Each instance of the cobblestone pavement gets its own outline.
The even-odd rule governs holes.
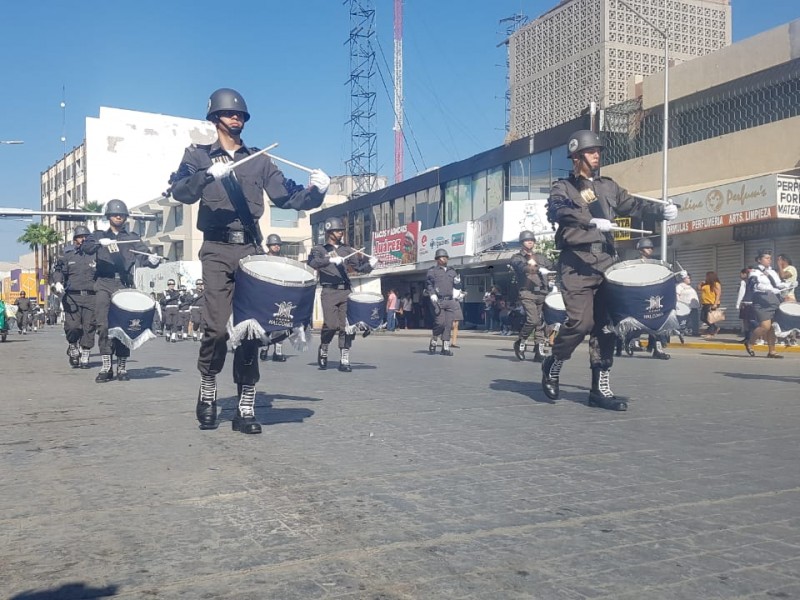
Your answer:
[[[635,599],[800,598],[800,461],[798,455],[800,354],[776,360],[713,349],[676,348],[671,361],[655,361],[642,354],[618,359],[611,376],[614,391],[632,398],[629,412],[615,413],[587,407],[587,347],[581,347],[562,372],[562,400],[550,405],[540,390],[538,364],[515,361],[511,338],[462,336],[455,357],[429,356],[425,337],[395,334],[356,340],[352,374],[316,370],[313,352],[290,356],[288,363],[263,363],[256,410],[265,434],[251,437],[231,431],[235,389],[228,364],[220,382],[222,422],[218,431],[199,431],[194,419],[197,343],[152,341],[133,354],[130,382],[93,383],[97,368],[84,372],[68,367],[63,337],[55,328],[0,344],[3,409],[0,419],[0,599],[30,600],[91,598],[240,599]]]

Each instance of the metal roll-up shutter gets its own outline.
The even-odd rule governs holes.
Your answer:
[[[774,242],[771,238],[769,239],[747,240],[744,244],[744,259],[745,265],[751,267],[756,264],[755,258],[758,252],[763,249],[767,249],[774,252]]]
[[[677,250],[674,255],[675,267],[688,271],[692,279],[692,284],[696,287],[704,280],[706,271],[716,271],[716,259],[714,247],[709,246],[701,248],[690,248]]]
[[[745,266],[742,243],[719,246],[716,248],[717,266],[716,271],[722,285],[722,306],[727,308],[726,313],[726,319],[719,325],[724,328],[737,328],[739,324],[738,312],[735,308],[736,301],[741,280],[740,271]]]

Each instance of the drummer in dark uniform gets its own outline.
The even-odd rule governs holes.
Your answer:
[[[192,338],[196,341],[201,337],[204,329],[204,307],[205,303],[204,290],[204,283],[202,279],[197,279],[195,283],[195,288],[191,295],[191,300],[190,321],[192,332]]]
[[[321,342],[318,352],[318,364],[320,369],[327,369],[329,345],[338,331],[338,344],[340,351],[339,371],[350,373],[351,369],[349,352],[355,335],[354,326],[347,328],[347,308],[351,287],[348,271],[363,274],[371,272],[378,262],[377,257],[368,258],[343,242],[345,230],[344,221],[338,217],[327,218],[324,224],[326,243],[312,247],[308,261],[309,266],[318,271],[321,293],[320,297],[323,313],[323,324],[321,334]],[[364,335],[368,334],[370,330],[365,330]]]
[[[555,401],[559,396],[559,376],[564,361],[568,360],[581,342],[589,335],[589,354],[592,382],[588,401],[590,405],[618,411],[627,410],[627,399],[613,395],[610,385],[610,370],[613,364],[615,337],[605,326],[609,323],[604,272],[617,260],[612,233],[613,219],[617,216],[641,217],[647,212],[667,221],[677,217],[677,208],[674,204],[665,205],[649,204],[632,196],[612,180],[598,175],[603,144],[599,136],[590,130],[580,130],[569,136],[567,150],[573,164],[573,172],[568,178],[558,180],[553,184],[548,202],[548,220],[557,225],[556,246],[561,251],[557,267],[568,318],[556,336],[552,352],[542,364],[542,386],[546,396]]]
[[[449,256],[446,249],[440,248],[436,250],[434,257],[437,263],[426,272],[426,288],[432,307],[434,315],[434,325],[432,329],[432,337],[429,344],[429,353],[433,355],[437,349],[439,337],[443,340],[441,354],[447,356],[453,356],[450,344],[452,325],[456,313],[458,301],[462,296],[460,275],[452,268],[447,266]]]
[[[519,236],[521,247],[519,252],[512,256],[510,263],[515,273],[519,289],[519,300],[525,311],[525,321],[520,329],[519,338],[515,342],[513,347],[516,357],[520,360],[524,360],[527,340],[533,332],[534,338],[534,362],[542,362],[544,358],[542,350],[545,343],[545,329],[543,319],[543,309],[545,298],[549,290],[548,274],[552,273],[553,261],[543,254],[534,252],[535,236],[533,232],[526,230],[521,232]]]
[[[131,350],[117,339],[109,340],[108,329],[108,321],[112,294],[118,290],[135,287],[133,276],[134,265],[156,267],[161,261],[160,257],[151,253],[138,234],[127,231],[126,223],[129,213],[126,205],[122,200],[112,199],[105,205],[105,215],[109,222],[109,228],[104,231],[96,231],[87,237],[81,247],[84,253],[96,256],[95,291],[95,310],[99,348],[103,362],[100,372],[94,380],[99,383],[113,381],[112,356],[117,355],[117,380],[127,382],[130,378],[127,372],[126,362]]]
[[[268,235],[266,241],[267,255],[277,257],[281,255],[282,240],[279,235],[274,233]],[[274,347],[272,360],[275,362],[286,362],[286,357],[283,353],[283,345],[282,341],[276,341],[270,344]],[[260,359],[266,361],[269,354],[269,346],[261,349],[259,355]],[[292,330],[285,332],[274,332],[278,334],[274,339],[285,339]]]
[[[187,148],[178,169],[170,179],[170,192],[176,200],[188,204],[200,202],[196,227],[203,232],[204,241],[199,254],[205,285],[206,330],[200,346],[198,363],[201,379],[195,414],[203,430],[217,427],[217,375],[223,368],[228,350],[227,322],[231,315],[236,273],[241,258],[262,253],[262,236],[257,222],[264,213],[265,193],[276,207],[286,209],[307,210],[320,207],[331,180],[322,170],[314,170],[310,175],[308,189],[287,179],[267,155],[256,156],[234,169],[234,164],[259,151],[244,144],[241,133],[250,116],[244,98],[236,90],[221,88],[212,93],[208,101],[206,118],[216,126],[218,140],[209,145],[194,144]],[[247,341],[237,347],[234,354],[233,377],[239,388],[239,405],[232,424],[235,431],[251,434],[261,433],[261,426],[254,415],[255,385],[259,381],[258,341]]]
[[[64,253],[56,262],[52,277],[52,286],[55,293],[62,297],[62,304],[64,312],[64,326],[68,347],[69,364],[84,369],[89,367],[90,352],[95,343],[95,257],[84,252],[82,248],[83,243],[90,232],[86,226],[80,225],[75,228],[73,235],[73,246],[65,249]]]

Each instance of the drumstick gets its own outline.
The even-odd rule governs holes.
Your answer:
[[[154,253],[149,253],[133,250],[129,252],[136,254],[144,255],[149,257],[151,256],[155,256],[162,260],[162,261],[166,261],[170,260],[168,259],[167,258]]]
[[[632,228],[623,227],[619,226],[613,226],[612,224],[611,231],[629,232],[633,233],[652,234],[652,231]]]
[[[362,249],[354,251],[354,252],[344,257],[345,259],[354,256],[355,254],[359,254],[359,253],[370,258],[373,258],[373,256],[363,251],[366,248],[362,248]]]
[[[262,154],[266,154],[270,150],[278,146],[278,143],[274,143],[269,146],[254,153],[234,163],[232,166],[234,168],[238,167],[252,159]]]
[[[280,162],[282,162],[288,165],[309,173],[313,173],[314,169],[307,167],[289,160],[285,159],[273,154],[266,154],[271,158]]]
[[[666,205],[673,204],[679,208],[681,207],[681,205],[670,200],[666,201],[659,198],[655,198],[638,194],[633,194],[634,197],[643,199],[654,203]]]

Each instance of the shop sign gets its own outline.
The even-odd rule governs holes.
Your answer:
[[[450,258],[473,255],[474,251],[473,222],[470,221],[421,231],[418,237],[417,252],[417,262],[433,261],[436,250],[440,248],[446,249]]]
[[[408,224],[390,229],[374,232],[372,238],[372,254],[379,259],[382,267],[417,263],[417,241],[419,236],[420,222],[413,222]]]
[[[777,217],[780,219],[800,219],[800,178],[798,177],[779,175],[777,178]]]

